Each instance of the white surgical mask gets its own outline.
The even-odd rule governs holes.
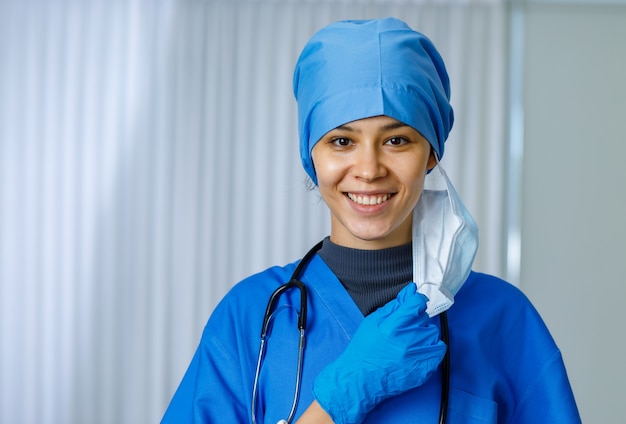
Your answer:
[[[473,218],[463,204],[440,164],[437,164],[433,170],[426,176],[422,195],[413,212],[413,232],[412,236],[413,250],[413,276],[419,292],[428,296],[427,313],[432,317],[450,308],[454,302],[454,297],[469,275],[478,247],[478,228]]]

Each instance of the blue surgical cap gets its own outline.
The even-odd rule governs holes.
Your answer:
[[[317,184],[311,152],[315,144],[329,131],[348,122],[375,116],[386,115],[411,126],[429,141],[439,158],[443,156],[444,145],[453,124],[453,111],[449,102],[450,96],[449,80],[443,60],[433,44],[426,36],[411,29],[406,23],[393,18],[375,20],[341,21],[330,25],[317,32],[305,46],[296,64],[293,81],[294,94],[298,104],[298,116],[301,160],[308,175]]]

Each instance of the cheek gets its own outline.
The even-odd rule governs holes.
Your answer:
[[[426,168],[422,166],[421,161],[419,166],[410,165],[406,166],[403,170],[404,179],[404,183],[408,188],[411,192],[410,196],[418,200],[423,190],[424,183],[426,172]]]
[[[312,157],[315,170],[319,186],[331,184],[339,179],[342,172],[342,166],[340,161],[334,160],[323,154],[319,154],[315,155],[315,148]]]
[[[327,166],[322,166],[316,169],[317,183],[321,193],[323,194],[325,192],[332,189],[334,187],[336,187],[341,179],[339,173],[331,167]]]
[[[424,182],[424,175],[416,175],[415,177],[410,185],[412,192],[412,196],[418,198],[420,197],[423,190]]]

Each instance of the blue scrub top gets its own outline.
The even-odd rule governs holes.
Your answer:
[[[451,385],[449,398],[448,423],[581,423],[560,352],[539,315],[526,297],[515,287],[495,277],[472,272],[455,299],[455,304],[448,312],[451,361]],[[233,287],[216,308],[205,327],[198,349],[163,418],[162,423],[238,423],[251,422],[252,393],[263,318],[270,294],[280,285],[289,280],[296,263],[282,267],[274,267],[246,279]],[[345,289],[320,257],[316,255],[307,267],[302,279],[308,290],[308,320],[301,395],[296,416],[300,416],[313,400],[312,389],[314,379],[322,369],[342,352],[364,317]],[[299,290],[291,290],[282,296],[273,316],[267,350],[260,377],[260,391],[257,403],[257,421],[273,424],[289,415],[294,393],[298,352],[297,312],[300,303]],[[383,401],[366,418],[365,423],[438,423],[442,376],[439,370],[423,385],[399,396]]]

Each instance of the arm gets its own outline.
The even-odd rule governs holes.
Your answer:
[[[297,421],[297,424],[331,424],[333,423],[332,419],[320,405],[317,401],[313,401],[311,404],[303,414]]]
[[[529,387],[521,398],[510,423],[523,424],[528,424],[540,422],[546,422],[562,424],[580,424],[581,420],[565,368],[560,351],[556,351],[543,367],[537,377],[536,381]]]
[[[241,383],[240,362],[215,335],[210,329],[210,325],[207,325],[199,345],[191,362],[162,419],[161,424],[175,424],[209,422],[246,422],[249,418],[247,407],[238,394],[245,390]]]

